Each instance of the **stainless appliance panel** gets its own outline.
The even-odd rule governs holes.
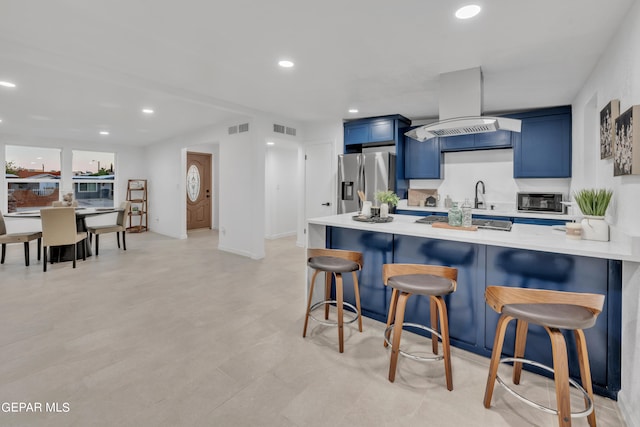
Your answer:
[[[339,214],[359,211],[361,206],[358,194],[358,190],[362,190],[363,184],[362,158],[361,154],[346,154],[338,156],[338,190],[337,205]]]
[[[387,152],[374,152],[363,154],[364,162],[364,191],[366,196],[366,200],[376,202],[375,195],[377,192],[390,190],[395,191],[395,155]]]
[[[562,203],[563,199],[563,193],[551,193],[531,192],[525,193],[520,191],[517,195],[517,207],[518,211],[525,212],[553,213],[562,214],[565,209]]]

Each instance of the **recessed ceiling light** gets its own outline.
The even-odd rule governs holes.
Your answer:
[[[359,112],[359,110],[355,108],[352,108],[348,110],[348,112],[354,114]]]
[[[11,88],[15,88],[17,86],[14,83],[5,81],[0,81],[0,86]]]
[[[2,121],[2,119],[0,119],[0,124]]]
[[[142,112],[146,114],[153,114],[154,112],[154,110],[149,108],[146,108],[142,109]]]
[[[294,66],[294,64],[292,61],[288,60],[280,60],[278,63],[279,66],[285,68],[290,68]]]
[[[455,12],[455,16],[459,19],[467,19],[471,18],[475,16],[481,11],[481,7],[477,5],[467,5],[460,8]]]
[[[268,147],[269,146],[271,146],[275,145],[275,143],[271,141],[267,142]]]
[[[107,131],[100,131],[99,134],[102,135],[109,135],[109,132]]]

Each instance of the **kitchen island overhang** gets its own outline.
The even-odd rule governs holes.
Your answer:
[[[448,298],[452,345],[489,357],[491,351],[498,315],[484,303],[484,291],[487,285],[497,285],[598,293],[605,294],[605,307],[595,326],[585,332],[592,361],[592,374],[595,391],[599,394],[615,399],[620,388],[621,372],[621,323],[622,261],[639,262],[640,256],[633,254],[631,243],[579,241],[567,239],[563,233],[551,227],[516,223],[510,232],[490,230],[469,231],[437,229],[425,224],[415,224],[419,216],[395,215],[393,222],[381,224],[360,223],[352,219],[353,213],[312,219],[308,221],[308,246],[363,251],[364,265],[360,278],[360,289],[363,314],[384,323],[391,293],[382,285],[381,270],[384,263],[416,263],[446,265],[459,268],[458,290]],[[535,325],[530,325],[531,342],[527,346],[526,357],[552,366],[550,345],[546,332]],[[408,309],[407,318],[420,324],[429,318],[429,304],[427,299],[416,298],[416,302]],[[579,377],[573,338],[567,334],[570,351],[571,376]],[[504,351],[512,351],[514,331],[509,329]],[[344,295],[348,301],[354,295]]]

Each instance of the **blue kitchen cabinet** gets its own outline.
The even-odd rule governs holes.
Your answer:
[[[529,112],[510,116],[522,120],[521,133],[514,133],[513,143],[514,151],[514,178],[571,178],[572,151],[571,153],[572,137],[571,106]]]
[[[486,285],[492,285],[577,292],[596,293],[606,295],[605,303],[594,327],[584,330],[589,349],[592,379],[599,393],[613,398],[620,388],[620,373],[618,369],[620,357],[620,344],[621,318],[619,308],[621,304],[621,262],[611,260],[491,246],[486,247]],[[535,360],[548,366],[553,366],[551,344],[547,332],[538,325],[530,324],[524,358]],[[486,305],[485,310],[485,333],[484,346],[488,351],[492,350],[499,314]],[[574,334],[569,331],[563,331],[567,342],[568,350],[570,375],[575,378],[580,378]],[[511,321],[507,331],[504,344],[503,353],[508,356],[513,356],[515,336],[515,321]],[[543,375],[549,376],[548,372],[532,367],[526,367]]]
[[[503,130],[497,130],[499,131],[467,135],[463,135],[439,138],[441,139],[441,150],[445,152],[494,149],[499,148],[512,148],[512,132]]]
[[[377,143],[390,143],[387,145],[395,145],[396,136],[397,122],[399,119],[394,116],[388,117],[381,117],[357,120],[344,123],[344,142],[345,146],[351,145]],[[403,119],[403,126],[409,125],[408,119]]]
[[[364,315],[385,323],[390,297],[390,293],[382,282],[382,264],[393,262],[393,235],[389,234],[334,227],[327,227],[328,248],[358,251],[363,254],[363,264],[362,269],[358,274],[359,287],[362,311]],[[344,290],[344,300],[355,305],[355,299],[351,274],[343,274]]]
[[[404,135],[404,175],[405,179],[443,179],[443,156],[440,149],[440,138],[434,138],[421,142]]]
[[[523,218],[517,217],[513,219],[514,223],[524,224],[543,225],[547,226],[560,225],[564,225],[571,221],[567,219],[552,219],[530,218]]]

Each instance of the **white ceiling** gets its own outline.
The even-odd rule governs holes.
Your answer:
[[[0,0],[0,79],[17,83],[17,89],[0,88],[0,135],[57,138],[98,143],[106,140],[131,145],[146,145],[258,110],[303,122],[382,115],[399,113],[413,119],[438,116],[438,74],[480,66],[484,76],[483,111],[487,113],[570,104],[618,27],[634,0],[477,0],[484,10],[478,17],[460,22],[452,16],[458,6],[472,2],[453,0],[325,0],[317,2],[298,0],[56,0]],[[276,65],[280,58],[293,59],[297,67],[283,70]],[[156,115],[146,118],[140,111],[145,105],[156,109]],[[361,111],[355,116],[346,112],[352,106]],[[98,130],[110,130],[109,137],[98,136]]]

